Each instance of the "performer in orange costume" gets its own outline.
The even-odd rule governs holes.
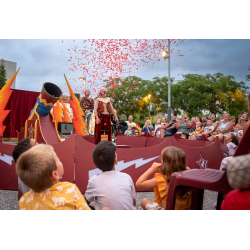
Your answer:
[[[99,143],[101,139],[101,134],[103,134],[104,133],[100,130],[109,130],[104,134],[108,134],[108,141],[112,141],[111,121],[111,115],[110,117],[111,112],[115,117],[115,121],[116,120],[118,125],[118,118],[116,113],[109,98],[106,97],[106,91],[103,89],[99,91],[99,98],[96,99],[94,103],[95,124],[95,134],[94,136],[95,140],[95,144]]]

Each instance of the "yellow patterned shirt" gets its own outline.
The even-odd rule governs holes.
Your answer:
[[[82,195],[76,185],[68,182],[59,182],[43,192],[39,193],[35,192],[31,190],[21,197],[19,204],[20,210],[90,210],[90,209]]]

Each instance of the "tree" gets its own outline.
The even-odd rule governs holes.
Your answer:
[[[5,84],[7,80],[6,76],[6,72],[4,63],[4,59],[1,60],[0,69],[0,88],[2,88]]]
[[[176,107],[185,111],[190,116],[195,116],[201,114],[203,110],[208,110],[212,113],[216,114],[221,113],[224,111],[229,111],[233,115],[237,111],[245,108],[244,102],[239,101],[238,95],[244,100],[246,97],[246,91],[249,89],[244,82],[237,82],[233,76],[225,76],[221,73],[217,73],[213,75],[209,74],[204,75],[190,74],[184,75],[184,80],[180,81],[173,86],[171,95],[175,96],[174,100]]]

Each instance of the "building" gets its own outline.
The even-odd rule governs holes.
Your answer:
[[[16,62],[6,61],[8,60],[3,60],[5,67],[6,71],[6,75],[7,81],[13,76],[17,69],[16,70],[17,66],[17,63]],[[16,87],[16,78],[11,86],[12,89],[15,89]]]

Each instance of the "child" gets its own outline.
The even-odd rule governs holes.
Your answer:
[[[157,119],[155,126],[155,131],[159,128],[161,127],[161,119]],[[160,137],[160,131],[158,131],[156,135],[156,137]]]
[[[20,155],[28,150],[33,147],[39,144],[34,139],[30,138],[25,138],[21,140],[20,140],[15,147],[12,154],[13,155],[13,159],[15,163],[16,163]],[[20,200],[20,199],[23,195],[29,191],[30,191],[30,188],[25,185],[20,179],[18,176],[18,200]]]
[[[183,150],[182,150],[172,146],[164,148],[161,154],[161,163],[155,163],[138,179],[136,183],[136,187],[142,189],[149,189],[153,188],[155,193],[155,199],[156,203],[152,203],[147,199],[143,199],[141,203],[142,209],[151,210],[158,210],[166,208],[167,197],[170,179],[172,173],[189,169],[186,165],[186,156]],[[191,209],[191,193],[190,189],[186,188],[179,187],[177,190],[176,199],[175,209],[180,210]],[[154,178],[149,180],[149,177],[154,173]],[[159,171],[162,173],[155,173]]]
[[[196,137],[195,136],[191,134],[188,139],[189,140],[196,140]]]
[[[196,126],[195,133],[196,136],[201,136],[203,129],[203,127],[201,127],[201,122],[196,122]]]
[[[132,134],[132,127],[130,126],[127,127],[129,128],[125,131],[124,135],[129,136],[133,135]]]
[[[243,137],[243,130],[239,130],[238,133],[238,145],[240,143]]]
[[[229,133],[225,138],[225,142],[227,146],[229,154],[229,156],[233,156],[234,155],[237,148],[236,144],[238,144],[238,141],[235,135],[233,134],[235,133]]]
[[[63,165],[54,151],[52,146],[40,144],[30,149],[21,155],[17,161],[16,170],[19,177],[31,190],[21,197],[19,204],[21,210],[71,210],[90,210],[90,209],[82,195],[76,186],[77,185],[67,182],[59,182],[60,176],[61,178],[64,172]]]
[[[151,134],[150,121],[151,120],[147,120],[145,123],[145,127],[143,129],[141,134],[143,135],[144,134],[147,132],[150,134]]]
[[[206,122],[207,126],[204,128],[204,132],[202,134],[206,135],[206,137],[210,137],[209,136],[214,130],[214,126],[212,126],[212,121],[211,120],[207,120],[207,124]]]
[[[180,136],[181,138],[186,139],[187,139],[187,135],[183,133],[181,133]]]
[[[131,178],[128,174],[117,171],[115,171],[115,166],[117,163],[116,147],[112,142],[108,141],[101,141],[95,148],[92,154],[93,159],[95,166],[103,172],[99,175],[95,175],[89,179],[87,187],[87,191],[85,193],[85,198],[88,204],[95,200],[95,209],[98,210],[105,206],[112,210],[136,210],[136,195],[135,188],[133,182]]]

